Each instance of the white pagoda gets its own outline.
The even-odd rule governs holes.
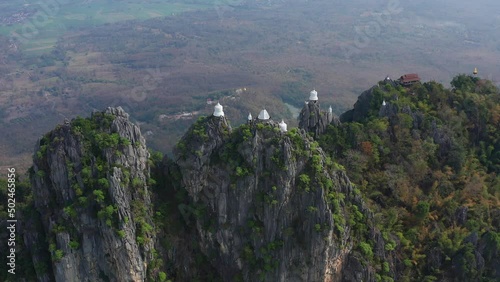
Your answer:
[[[287,132],[287,125],[283,120],[282,118],[282,120],[279,124],[279,128],[281,132]]]
[[[270,118],[270,116],[266,109],[264,109],[259,113],[258,118],[260,120],[269,120]]]
[[[213,116],[218,117],[223,117],[224,115],[222,104],[221,106],[219,102],[218,102],[216,106],[214,107],[214,111]]]
[[[309,101],[317,101],[318,99],[318,94],[316,90],[312,90],[310,93]]]

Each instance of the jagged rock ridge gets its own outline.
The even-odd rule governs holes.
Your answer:
[[[31,230],[25,234],[26,244],[33,249],[33,258],[35,263],[46,260],[47,251],[40,247],[48,243],[51,265],[45,268],[35,267],[39,281],[145,281],[147,266],[151,259],[151,251],[154,240],[151,230],[153,224],[148,215],[152,213],[148,189],[146,185],[149,175],[148,158],[149,154],[139,128],[128,120],[128,115],[120,108],[108,108],[104,113],[95,112],[90,119],[75,119],[72,123],[59,126],[40,140],[36,147],[33,168],[31,177],[35,206],[40,215],[39,219],[44,229]],[[35,226],[34,222],[28,228]]]
[[[320,103],[317,101],[308,101],[302,109],[299,115],[299,128],[303,129],[307,132],[311,132],[315,138],[324,133],[328,125],[331,124],[338,126],[340,124],[340,120],[333,113],[329,111],[322,111],[320,107]]]
[[[187,192],[188,199],[178,202],[171,200],[183,217],[183,227],[174,234],[158,234],[172,240],[167,248],[157,240],[151,215],[154,210],[151,202],[149,155],[138,127],[129,122],[128,115],[120,108],[109,108],[103,112],[95,112],[90,119],[77,118],[45,135],[36,146],[31,178],[36,210],[40,216],[27,221],[24,237],[27,246],[33,249],[31,253],[33,261],[41,265],[48,260],[53,261],[43,267],[35,267],[39,281],[145,281],[159,275],[158,256],[170,262],[168,272],[176,276],[179,282],[200,279],[197,262],[200,252],[214,270],[212,276],[226,281],[350,281],[354,278],[369,280],[373,277],[371,269],[361,269],[359,259],[352,256],[354,242],[351,234],[357,223],[363,225],[370,216],[342,168],[329,158],[305,130],[296,128],[284,133],[273,120],[254,120],[233,130],[224,116],[200,118],[188,131],[174,151],[175,161],[165,158],[163,166],[167,169],[161,177],[176,187],[171,193]],[[362,216],[350,216],[355,211]],[[331,123],[333,116],[326,116]]]
[[[197,122],[187,133],[176,150],[176,161],[183,177],[182,183],[193,200],[193,205],[203,208],[205,214],[197,218],[195,223],[202,250],[219,273],[223,281],[232,281],[236,278],[245,281],[342,281],[342,275],[349,277],[344,266],[353,244],[349,227],[344,223],[347,216],[347,207],[351,208],[361,201],[356,197],[345,173],[333,168],[334,164],[303,130],[292,129],[289,133],[281,133],[274,121],[253,121],[238,128],[236,132],[230,132],[226,118],[212,116]],[[368,278],[369,270],[350,276]]]

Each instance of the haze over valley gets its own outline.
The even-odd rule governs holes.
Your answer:
[[[409,3],[398,1],[310,1],[294,0],[272,1],[199,1],[86,1],[82,2],[58,1],[12,1],[0,4],[0,140],[0,167],[13,166],[27,168],[31,162],[33,143],[46,131],[78,115],[86,116],[95,109],[101,110],[109,106],[122,106],[136,119],[152,148],[168,153],[188,126],[199,116],[210,114],[214,107],[208,100],[220,100],[233,123],[243,123],[249,111],[256,115],[265,106],[275,118],[284,118],[292,125],[296,124],[295,116],[312,88],[317,90],[323,106],[331,105],[338,116],[351,107],[360,93],[388,75],[394,77],[407,73],[418,73],[424,81],[435,80],[446,85],[457,73],[469,73],[477,66],[480,76],[498,83],[499,79],[500,19],[497,13],[499,4],[494,1],[422,1]]]

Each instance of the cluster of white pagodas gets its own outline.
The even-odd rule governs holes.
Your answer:
[[[271,118],[267,110],[264,108],[259,114],[256,120],[261,121],[267,121],[271,119]],[[218,102],[216,106],[214,108],[213,116],[218,117],[224,117],[223,106]],[[304,103],[308,104],[310,102],[314,102],[318,101],[318,93],[314,88],[309,94],[309,100]],[[287,125],[284,121],[283,118],[280,123],[278,125],[281,132],[286,132],[287,130]],[[247,117],[249,123],[250,122],[254,119],[251,113],[249,113],[248,118]],[[328,112],[331,116],[333,114],[333,110],[331,106],[329,106],[328,111]],[[386,105],[385,100],[383,103],[384,107]]]
[[[216,106],[214,108],[213,116],[218,117],[224,117],[223,106],[218,102]],[[270,116],[266,109],[263,109],[259,114],[257,118],[257,120],[263,121],[267,121],[270,120]],[[282,120],[278,125],[281,132],[287,132],[287,125],[284,121],[283,118]],[[250,123],[253,119],[252,114],[250,112],[247,119]]]

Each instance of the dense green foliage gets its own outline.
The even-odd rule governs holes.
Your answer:
[[[282,148],[284,140],[289,140],[293,160],[307,159],[307,164],[296,180],[298,192],[307,195],[316,187],[321,187],[331,208],[334,226],[315,224],[313,232],[320,233],[333,230],[335,238],[340,241],[348,230],[354,241],[354,251],[359,253],[368,268],[374,268],[376,281],[434,281],[448,279],[460,281],[495,281],[500,260],[500,162],[500,99],[498,89],[488,81],[464,75],[453,78],[451,90],[433,81],[408,88],[381,83],[371,91],[365,112],[354,121],[345,121],[341,126],[332,126],[316,141],[306,142],[304,135],[295,128],[284,134],[269,124],[242,125],[230,132],[226,124],[222,128],[223,137],[228,140],[209,160],[230,172],[231,189],[236,189],[236,184],[257,173],[259,158],[245,159],[241,144],[250,142],[257,134],[266,141],[265,149],[275,170],[260,173],[260,182],[268,181],[271,190],[260,194],[255,204],[259,207],[273,209],[279,202],[275,196],[281,187],[273,183],[273,177],[287,171]],[[159,281],[176,280],[176,266],[167,254],[175,252],[175,246],[184,245],[187,253],[193,254],[196,273],[192,276],[201,281],[217,281],[218,275],[211,265],[215,255],[206,255],[200,250],[193,222],[199,221],[206,232],[215,232],[217,224],[201,201],[193,202],[181,184],[182,176],[178,166],[157,152],[150,152],[151,177],[146,180],[152,194],[152,215],[148,215],[148,208],[137,198],[131,201],[138,243],[143,246],[151,233],[156,233],[157,243],[151,252],[153,259],[148,269],[148,279]],[[50,262],[60,261],[65,255],[56,245],[54,235],[64,230],[70,234],[70,249],[81,249],[81,241],[75,229],[79,212],[89,208],[95,211],[95,215],[122,238],[126,237],[125,226],[129,219],[118,220],[116,205],[111,202],[108,193],[110,172],[116,167],[121,169],[123,185],[140,194],[145,183],[138,177],[131,177],[129,168],[108,162],[108,155],[119,157],[124,146],[140,146],[110,131],[114,116],[96,113],[90,119],[76,118],[69,129],[83,145],[85,152],[79,171],[70,160],[65,161],[68,177],[77,199],[63,207],[63,215],[43,241],[47,250],[48,264],[35,265],[36,270],[50,270]],[[274,256],[283,246],[281,239],[262,246],[250,243],[262,235],[262,222],[250,219],[241,230],[251,234],[240,256],[261,276],[278,266]],[[214,121],[209,118],[200,118],[176,147],[181,158],[205,156],[202,144],[211,140],[210,131]],[[59,128],[43,137],[34,158],[39,168],[36,177],[45,178],[48,167],[46,155],[65,139]],[[338,192],[328,173],[344,170],[354,184],[354,197]],[[34,211],[32,197],[27,183],[20,183],[18,188],[19,210],[28,218]],[[19,264],[28,279],[36,277],[28,255],[20,242]],[[0,180],[0,200],[5,203],[5,182]],[[310,214],[318,212],[318,206],[310,205],[303,211]],[[293,227],[284,234],[293,237]],[[1,218],[5,217],[4,208],[0,205]],[[359,201],[360,195],[365,198],[366,206]],[[330,156],[324,159],[322,149]],[[388,105],[381,106],[384,99]]]
[[[491,82],[461,74],[452,80],[453,89],[449,90],[435,82],[419,84],[409,88],[396,87],[381,82],[372,92],[370,98],[370,108],[359,122],[346,121],[339,127],[330,126],[319,142],[322,148],[345,167],[351,180],[363,194],[374,214],[376,225],[384,233],[385,250],[399,259],[392,266],[400,270],[401,281],[433,281],[451,277],[464,281],[493,281],[497,275],[493,266],[499,263],[494,257],[500,255],[500,179],[497,175],[500,171],[500,98],[498,90]],[[368,257],[373,257],[368,238],[359,238],[361,252]],[[386,266],[382,264],[377,270],[377,278],[382,278]],[[389,102],[386,106],[382,106],[382,100]],[[482,257],[485,261],[476,261]]]

